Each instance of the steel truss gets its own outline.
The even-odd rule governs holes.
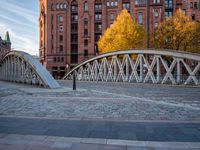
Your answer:
[[[73,69],[67,74],[65,75],[63,79],[72,79],[74,71],[77,80],[84,81],[93,81],[116,82],[130,82],[143,83],[166,84],[180,84],[189,85],[187,84],[200,85],[200,55],[196,54],[189,53],[169,50],[127,50],[125,51],[117,51],[101,55],[86,61],[80,64]]]
[[[0,61],[0,80],[3,80],[13,82],[29,84],[33,85],[37,85],[42,86],[48,88],[59,88],[60,86],[49,73],[43,66],[30,55],[24,52],[18,51],[11,51],[1,60]]]

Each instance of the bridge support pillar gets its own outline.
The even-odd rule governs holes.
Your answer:
[[[140,59],[139,57],[140,63],[140,78],[139,82],[143,82],[143,60],[142,55],[139,55]]]
[[[180,59],[177,59],[177,84],[180,84],[181,80],[181,72]]]
[[[126,74],[125,81],[128,82],[129,80],[129,58],[128,60],[129,56],[130,55],[126,55]]]
[[[157,83],[160,83],[160,79],[161,75],[160,70],[160,61],[158,55],[156,58],[157,63],[156,61],[157,65],[157,69],[156,67],[157,73]]]

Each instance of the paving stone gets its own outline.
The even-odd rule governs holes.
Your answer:
[[[12,145],[0,144],[0,150],[26,150],[27,146],[23,145]]]
[[[49,147],[43,146],[29,146],[24,150],[54,150],[54,149]]]
[[[146,142],[146,146],[153,147],[155,147],[160,148],[158,147],[163,148],[177,148],[182,149],[180,148],[184,149],[187,149],[188,147],[186,143],[180,142],[182,143],[176,142]]]
[[[69,148],[73,145],[70,143],[58,142],[54,142],[51,146],[51,147],[58,148]]]
[[[118,146],[108,145],[94,144],[73,144],[71,149],[74,150],[126,150],[126,146]]]
[[[107,119],[120,120],[164,120],[189,121],[200,120],[200,88],[175,87],[159,86],[151,85],[153,86],[146,85],[128,84],[110,83],[78,82],[78,87],[85,90],[73,91],[69,90],[71,82],[62,81],[61,84],[67,88],[66,91],[60,90],[61,91],[52,90],[34,89],[35,92],[30,94],[26,91],[33,89],[29,87],[23,92],[23,86],[13,87],[11,85],[7,86],[4,82],[0,84],[0,92],[7,96],[0,97],[0,115],[7,116],[34,117],[63,118]]]
[[[106,144],[107,142],[107,140],[106,139],[102,139],[88,138],[82,138],[81,141],[81,143],[85,143],[98,144]]]
[[[107,142],[107,144],[116,145],[127,145],[132,146],[130,145],[139,146],[146,146],[146,143],[143,141],[135,141],[121,140],[114,140],[108,139]]]
[[[187,144],[189,148],[199,148],[200,150],[200,142],[196,143],[198,142],[189,142],[185,143]]]

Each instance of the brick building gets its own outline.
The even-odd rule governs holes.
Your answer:
[[[97,42],[102,34],[113,22],[116,17],[124,7],[128,10],[133,18],[146,29],[150,36],[158,25],[165,17],[173,15],[176,9],[181,8],[185,14],[194,20],[200,21],[200,0],[40,0],[40,19],[39,17],[40,25],[40,61],[52,74],[56,78],[60,78],[71,68],[81,62],[98,54]],[[151,41],[147,42],[151,44]]]
[[[6,34],[4,41],[0,36],[0,61],[3,57],[3,56],[11,50],[11,44],[9,34],[7,31]]]

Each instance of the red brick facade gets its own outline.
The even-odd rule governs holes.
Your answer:
[[[157,25],[167,16],[173,15],[176,9],[181,8],[185,13],[188,16],[195,20],[200,21],[200,4],[199,0],[40,0],[40,61],[52,74],[56,78],[60,78],[68,71],[73,67],[79,63],[98,54],[97,42],[99,38],[106,29],[108,27],[112,24],[114,20],[121,10],[124,8],[128,9],[132,17],[137,20],[139,24],[143,25],[149,34],[150,38],[154,30]],[[151,43],[151,40],[148,42]],[[151,47],[151,44],[148,45]]]

